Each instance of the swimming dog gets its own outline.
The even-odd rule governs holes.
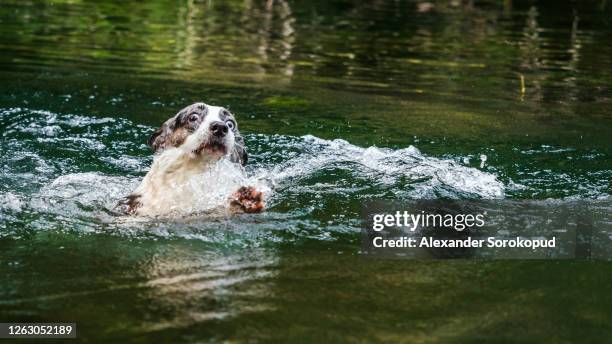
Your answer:
[[[135,191],[119,203],[120,208],[126,214],[149,216],[160,216],[178,214],[191,215],[201,210],[201,200],[207,196],[202,191],[217,189],[219,183],[224,183],[223,176],[210,180],[206,180],[206,172],[210,170],[224,158],[239,167],[242,173],[248,157],[235,117],[227,109],[202,103],[196,103],[182,109],[174,116],[166,121],[150,138],[148,143],[155,153],[154,160],[151,168]],[[263,194],[251,186],[242,186],[221,202],[230,213],[243,212],[251,213],[261,211],[264,207]]]

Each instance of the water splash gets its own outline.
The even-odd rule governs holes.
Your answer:
[[[202,197],[211,206],[226,201],[228,195],[240,185],[253,185],[265,191],[268,211],[263,214],[242,216],[232,219],[183,218],[170,221],[124,218],[120,220],[109,215],[119,199],[129,194],[139,183],[151,164],[152,154],[144,143],[154,128],[135,124],[124,118],[97,118],[21,108],[0,109],[0,124],[5,127],[0,144],[3,150],[12,152],[1,157],[0,174],[2,196],[0,236],[19,236],[26,232],[48,230],[75,231],[79,233],[100,232],[141,237],[177,237],[219,244],[257,246],[267,242],[290,241],[311,238],[318,240],[334,240],[334,236],[357,231],[359,226],[358,208],[362,201],[383,198],[392,199],[441,198],[504,198],[512,183],[505,184],[493,173],[462,165],[463,158],[444,159],[427,156],[412,146],[400,149],[373,147],[359,147],[341,139],[327,140],[308,135],[302,137],[254,134],[245,136],[251,156],[246,178],[230,162],[222,161],[204,176],[215,188],[203,189],[208,198]]]
[[[278,188],[299,186],[316,191],[326,187],[334,192],[358,194],[364,190],[357,185],[376,186],[389,196],[412,198],[462,197],[495,198],[504,197],[505,188],[495,175],[460,165],[454,161],[424,156],[415,146],[399,149],[371,147],[364,148],[353,145],[343,139],[325,140],[309,135],[298,138],[281,137],[273,144],[277,155],[283,155],[287,152],[298,152],[282,162],[280,156],[267,156],[273,163],[265,164],[256,171],[257,178],[267,178]],[[327,178],[329,174],[344,175],[344,178]]]

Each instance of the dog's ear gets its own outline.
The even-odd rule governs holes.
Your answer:
[[[248,159],[248,155],[245,146],[244,140],[240,135],[236,135],[235,137],[235,141],[234,150],[231,155],[231,161],[236,162],[234,163],[239,163],[244,166],[247,163]]]
[[[155,153],[162,150],[166,147],[168,139],[170,135],[170,131],[167,124],[165,122],[156,132],[152,134],[148,141],[148,144]]]
[[[178,114],[168,120],[164,123],[162,125],[156,132],[152,134],[148,141],[148,144],[154,152],[158,152],[166,148],[168,145],[171,134],[175,130]]]

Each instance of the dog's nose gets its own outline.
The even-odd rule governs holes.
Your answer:
[[[221,137],[225,136],[228,132],[228,127],[225,123],[220,121],[217,121],[210,124],[210,130],[214,136]]]

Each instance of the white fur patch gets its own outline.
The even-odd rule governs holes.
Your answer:
[[[135,212],[139,215],[151,216],[176,215],[182,215],[214,211],[227,207],[227,201],[231,194],[239,188],[246,179],[243,171],[240,166],[231,162],[227,159],[207,159],[204,155],[194,158],[192,153],[176,148],[170,148],[156,156],[151,169],[134,193],[141,196],[138,200],[141,205]]]

